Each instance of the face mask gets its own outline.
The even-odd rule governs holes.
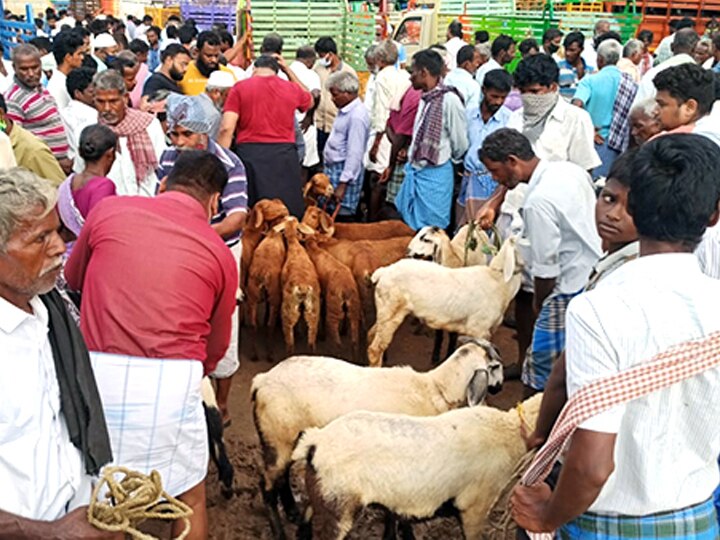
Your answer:
[[[525,93],[521,94],[521,98],[523,105],[523,115],[524,125],[526,129],[544,124],[544,121],[557,103],[559,95],[557,91],[544,94],[533,94]]]
[[[551,43],[547,46],[547,53],[550,55],[554,54],[559,50],[559,46]]]
[[[324,67],[330,67],[331,63],[329,56],[327,56],[320,59],[320,64]]]
[[[114,55],[107,55],[107,56],[105,60],[105,64],[109,64],[113,62],[116,58],[116,56]]]

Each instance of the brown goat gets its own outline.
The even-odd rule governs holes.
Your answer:
[[[305,245],[307,252],[315,266],[322,287],[326,309],[326,331],[337,345],[342,344],[339,331],[342,320],[347,316],[350,327],[350,335],[354,356],[357,352],[359,343],[359,331],[361,320],[361,308],[359,291],[353,275],[349,268],[327,252],[319,247],[316,239],[308,238]]]
[[[317,173],[311,177],[305,185],[303,192],[304,201],[306,205],[316,205],[318,197],[324,197],[328,199],[334,195],[334,189],[328,176],[323,173]]]
[[[250,211],[243,230],[242,243],[241,271],[242,284],[246,283],[248,270],[249,270],[254,252],[260,242],[261,242],[263,233],[270,227],[274,226],[290,214],[288,209],[280,199],[265,199],[257,202]]]
[[[274,229],[283,231],[287,242],[287,256],[283,266],[281,275],[283,290],[281,315],[287,351],[291,355],[294,350],[294,327],[303,315],[308,329],[308,341],[311,351],[315,349],[320,313],[320,285],[315,268],[307,253],[298,240],[298,229],[304,229],[313,234],[310,230],[298,223],[296,218],[290,217]]]
[[[370,223],[333,223],[332,217],[320,208],[311,206],[306,209],[302,222],[322,235],[328,237],[333,237],[337,239],[356,240],[379,240],[405,236],[413,236],[415,232],[403,222],[398,220],[389,220]]]

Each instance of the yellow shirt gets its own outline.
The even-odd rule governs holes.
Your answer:
[[[205,90],[208,78],[203,76],[198,69],[195,61],[190,63],[183,79],[179,84],[182,91],[185,95],[193,96],[202,94]],[[235,78],[234,73],[228,68],[226,66],[220,65],[219,69],[227,72],[233,75],[234,80]]]
[[[23,167],[33,172],[42,178],[49,180],[53,185],[57,186],[65,180],[66,176],[55,157],[52,153],[47,145],[40,139],[14,122],[12,130],[9,136],[18,166]]]

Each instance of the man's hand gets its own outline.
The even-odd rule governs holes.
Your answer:
[[[398,153],[396,159],[397,163],[406,163],[408,158],[407,152],[407,148],[402,148]]]
[[[537,533],[544,532],[551,532],[552,528],[545,523],[545,513],[552,493],[550,487],[542,481],[540,484],[531,487],[525,486],[516,486],[510,500],[510,505],[513,518],[518,526],[528,531]]]
[[[370,162],[375,163],[377,162],[377,154],[379,149],[380,143],[381,138],[376,138],[369,152],[369,158]]]
[[[88,506],[84,506],[76,509],[54,523],[55,534],[52,535],[51,538],[74,540],[121,540],[125,537],[123,533],[114,533],[103,531],[89,524],[87,517]]]
[[[496,217],[496,213],[494,209],[486,203],[479,209],[476,215],[475,219],[482,229],[487,230],[491,228],[494,224]]]
[[[287,74],[289,69],[283,57],[280,55],[276,53],[277,54],[273,54],[273,56],[277,61],[280,68],[285,74]]]
[[[300,123],[300,128],[303,133],[307,132],[307,131],[311,125],[312,125],[313,121],[312,115],[308,114],[306,114],[302,121]]]
[[[347,183],[344,183],[340,182],[334,192],[334,196],[335,196],[338,202],[338,204],[343,200],[345,192],[347,187]]]
[[[393,166],[389,166],[382,172],[379,178],[378,183],[380,184],[386,184],[392,175],[394,168]]]
[[[523,422],[521,425],[521,435],[524,441],[526,448],[529,451],[541,447],[545,442],[545,438],[538,434],[536,431],[528,432],[526,426]]]
[[[605,142],[605,140],[597,130],[596,129],[594,136],[594,140],[595,144],[599,145],[603,145]]]

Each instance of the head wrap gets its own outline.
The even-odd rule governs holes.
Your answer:
[[[212,119],[208,117],[207,112],[201,101],[199,96],[188,96],[172,93],[168,98],[166,102],[167,125],[169,129],[179,125],[195,133],[205,134],[209,134],[212,129]]]

